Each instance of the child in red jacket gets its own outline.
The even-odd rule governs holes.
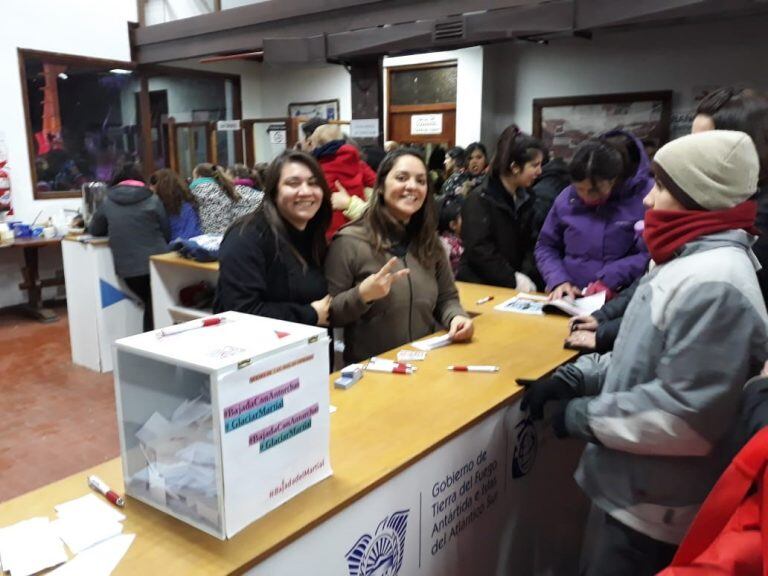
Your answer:
[[[327,182],[331,190],[337,190],[337,183],[351,197],[357,197],[366,202],[364,188],[373,187],[375,180],[375,173],[362,162],[358,150],[353,146],[346,143],[338,126],[327,124],[317,128],[309,140],[312,153],[318,161],[324,173]],[[338,229],[348,221],[342,210],[334,210],[331,223],[326,234],[329,241]]]

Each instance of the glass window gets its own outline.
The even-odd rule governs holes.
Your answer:
[[[390,72],[390,105],[418,105],[442,103],[455,103],[457,86],[457,68],[455,64],[450,64],[445,66],[415,69],[398,70],[394,67]]]
[[[52,192],[72,192],[78,194],[83,183],[93,181],[108,182],[122,162],[140,159],[140,132],[136,120],[136,100],[123,97],[126,89],[132,82],[130,70],[118,69],[113,65],[85,59],[64,59],[60,60],[26,56],[24,62],[30,145],[33,156],[35,197],[43,197]]]

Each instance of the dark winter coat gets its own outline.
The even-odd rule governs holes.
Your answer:
[[[534,215],[534,197],[530,192],[520,189],[517,202],[506,190],[498,177],[489,176],[467,196],[462,212],[462,240],[464,247],[456,280],[514,288],[516,287],[515,272],[526,274],[538,285],[543,284],[535,266],[533,254],[535,239],[533,227]]]
[[[95,236],[109,236],[109,244],[112,251],[116,274],[123,278],[149,275],[149,256],[168,252],[167,245],[171,235],[169,224],[165,209],[160,199],[146,186],[121,183],[109,190],[104,201],[92,218],[88,228],[89,233]]]
[[[324,298],[328,292],[322,268],[311,263],[311,243],[307,235],[286,224],[288,238],[277,237],[268,225],[263,213],[259,212],[243,225],[237,224],[229,228],[222,241],[219,253],[220,273],[214,306],[215,313],[231,310],[316,326],[318,318],[311,302]],[[289,241],[308,263],[305,268],[290,248]]]

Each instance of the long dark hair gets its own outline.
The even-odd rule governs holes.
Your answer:
[[[279,190],[280,181],[284,167],[290,163],[300,163],[309,169],[318,185],[323,190],[323,195],[320,208],[313,218],[308,222],[305,231],[309,233],[311,240],[312,265],[323,266],[327,249],[325,235],[332,218],[331,192],[321,168],[313,157],[303,152],[295,150],[286,150],[272,161],[267,170],[263,200],[258,209],[237,221],[242,230],[260,214],[262,214],[273,233],[284,241],[297,259],[306,267],[307,263],[289,239],[287,229],[288,224],[278,211],[276,200]]]
[[[193,176],[196,178],[205,177],[214,179],[219,184],[226,194],[232,201],[236,201],[240,200],[240,196],[229,179],[226,175],[224,170],[219,165],[208,163],[197,164],[193,171]]]
[[[401,157],[410,156],[417,158],[424,166],[426,178],[427,170],[426,162],[417,149],[409,148],[399,148],[387,154],[379,167],[374,188],[369,207],[366,211],[364,217],[374,249],[382,253],[392,246],[391,232],[401,226],[386,208],[384,197],[386,178]],[[423,205],[411,218],[405,229],[416,257],[423,266],[430,267],[435,265],[443,249],[437,236],[437,212],[433,195],[427,191]]]
[[[154,189],[154,191],[160,199],[169,215],[176,215],[180,213],[183,202],[187,202],[197,209],[197,199],[190,193],[186,184],[182,178],[172,170],[164,168],[153,173],[150,177],[149,183]]]
[[[581,143],[576,150],[568,168],[570,177],[573,182],[580,182],[584,180],[590,180],[594,186],[596,180],[622,180],[625,172],[625,161],[620,151],[614,146],[609,143],[598,138],[592,138]]]
[[[522,132],[516,125],[512,124],[503,131],[498,140],[496,151],[490,163],[490,171],[492,176],[499,178],[511,173],[511,164],[515,164],[521,169],[529,162],[534,160],[540,153],[545,159],[548,155],[544,145],[537,139]]]

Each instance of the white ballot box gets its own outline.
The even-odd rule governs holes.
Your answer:
[[[222,323],[203,327],[201,319],[178,325],[189,330],[165,336],[158,330],[118,340],[115,344],[115,385],[124,479],[127,494],[221,539],[226,539],[300,492],[332,474],[329,457],[329,338],[326,329],[227,311],[217,316]]]

